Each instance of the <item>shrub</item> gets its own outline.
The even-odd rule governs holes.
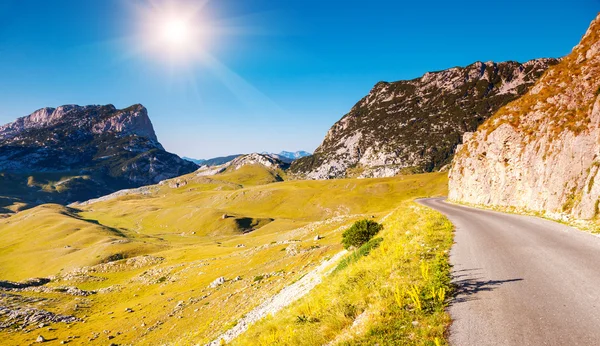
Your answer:
[[[342,238],[342,243],[346,249],[353,246],[355,247],[359,247],[367,242],[380,231],[383,229],[383,225],[368,219],[364,219],[356,222],[347,230],[343,233]]]

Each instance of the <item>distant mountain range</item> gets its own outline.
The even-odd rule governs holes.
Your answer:
[[[27,199],[30,204],[50,202],[66,203],[96,197],[121,189],[157,183],[162,180],[195,171],[198,166],[166,151],[158,141],[145,107],[137,104],[124,109],[117,109],[112,105],[95,105],[87,106],[67,105],[54,108],[43,108],[13,122],[0,127],[0,184],[11,187],[0,192],[0,200],[7,199],[2,205],[10,205],[14,199]]]
[[[207,160],[201,159],[197,159],[191,158],[184,156],[183,155],[182,159],[192,162],[198,165],[202,165]]]
[[[306,157],[312,155],[308,152],[304,151],[288,152],[290,151],[280,151],[282,152],[276,153],[262,152],[262,154],[270,155],[286,163],[290,163],[294,161],[303,157]]]
[[[224,164],[232,161],[238,157],[239,157],[245,154],[236,154],[232,155],[220,157],[217,157],[209,159],[197,159],[186,157],[182,157],[183,159],[198,164],[196,165],[205,166],[216,166]]]
[[[199,165],[210,166],[215,166],[224,164],[230,162],[239,157],[244,155],[242,154],[229,155],[231,156],[218,157],[210,159],[197,159],[186,157],[181,157],[185,160],[195,163]],[[304,157],[312,155],[308,152],[304,151],[288,152],[290,151],[282,151],[279,153],[262,152],[261,154],[265,155],[269,155],[286,163],[290,163],[295,160]]]

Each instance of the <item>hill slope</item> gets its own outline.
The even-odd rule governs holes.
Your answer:
[[[296,160],[290,169],[294,174],[312,179],[337,178],[347,176],[378,177],[395,175],[402,171],[424,172],[439,169],[450,162],[456,146],[460,143],[462,134],[475,129],[502,106],[524,94],[549,66],[557,63],[556,59],[538,59],[521,64],[516,62],[488,63],[478,62],[463,68],[457,67],[442,71],[428,73],[417,79],[390,83],[380,82],[339,121],[330,129],[321,145],[316,150],[314,155]]]
[[[484,124],[476,133],[465,135],[464,145],[458,150],[450,175],[450,199],[476,204],[510,207],[545,213],[550,216],[561,214],[583,219],[597,217],[600,191],[599,169],[600,165],[600,97],[600,16],[593,21],[582,40],[561,63],[549,69],[527,95],[503,108]]]
[[[205,344],[227,330],[246,314],[285,287],[297,281],[342,250],[341,233],[353,222],[362,218],[379,219],[396,209],[401,201],[420,196],[446,194],[447,177],[441,173],[379,179],[272,182],[262,185],[263,178],[274,171],[260,164],[251,164],[248,159],[246,165],[229,167],[226,171],[212,176],[198,176],[195,172],[118,196],[68,208],[56,205],[39,206],[0,220],[0,280],[23,280],[34,277],[49,277],[50,281],[29,281],[19,284],[0,282],[0,331],[8,344],[29,344],[41,333],[46,339],[69,340],[76,344],[106,345],[110,343],[150,345],[163,344]],[[411,227],[416,240],[410,242],[416,250],[431,256],[429,248],[423,247],[425,233]],[[405,235],[405,227],[397,227],[396,234]],[[397,253],[414,254],[402,248]],[[413,256],[418,266],[420,253]],[[390,236],[389,245],[396,244]],[[443,329],[434,333],[442,336]]]
[[[194,171],[198,166],[165,151],[157,139],[146,109],[140,104],[119,110],[112,105],[100,106],[84,106],[68,105],[55,108],[43,108],[27,116],[0,127],[0,179],[11,184],[11,191],[2,191],[6,205],[19,200],[32,204],[47,202],[67,203],[76,200],[84,200],[125,188],[157,183],[162,180]]]

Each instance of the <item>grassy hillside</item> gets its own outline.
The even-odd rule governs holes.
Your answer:
[[[9,344],[26,344],[35,341],[38,334],[57,341],[70,340],[76,344],[181,344],[209,342],[236,323],[239,319],[266,299],[302,277],[326,259],[341,251],[341,233],[356,220],[366,218],[378,220],[396,209],[405,201],[415,197],[445,195],[447,176],[439,173],[379,179],[277,182],[276,175],[257,166],[248,166],[237,170],[209,177],[201,177],[191,174],[139,192],[72,208],[50,205],[36,207],[0,221],[0,280],[23,280],[34,277],[56,276],[51,282],[43,286],[0,294],[0,305],[15,309],[27,307],[43,310],[57,315],[74,316],[86,322],[51,323],[40,328],[38,323],[21,327],[24,322],[0,314],[0,324],[12,326],[0,330]],[[384,242],[392,241],[393,237],[383,234]],[[221,276],[225,281],[210,285]],[[324,238],[315,241],[316,234]]]
[[[450,320],[444,310],[446,306],[444,298],[451,293],[449,278],[448,252],[452,243],[452,224],[440,214],[428,208],[410,203],[405,203],[384,220],[384,229],[371,244],[378,244],[368,255],[350,256],[351,261],[341,263],[324,285],[319,286],[306,297],[281,312],[258,323],[231,344],[236,345],[322,345],[332,341],[336,344],[351,345],[445,345],[445,332]]]

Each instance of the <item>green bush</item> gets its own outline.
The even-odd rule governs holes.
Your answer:
[[[383,225],[368,219],[364,219],[356,222],[347,230],[343,233],[342,238],[342,243],[346,249],[352,247],[359,247],[366,243],[374,236],[383,229]]]

